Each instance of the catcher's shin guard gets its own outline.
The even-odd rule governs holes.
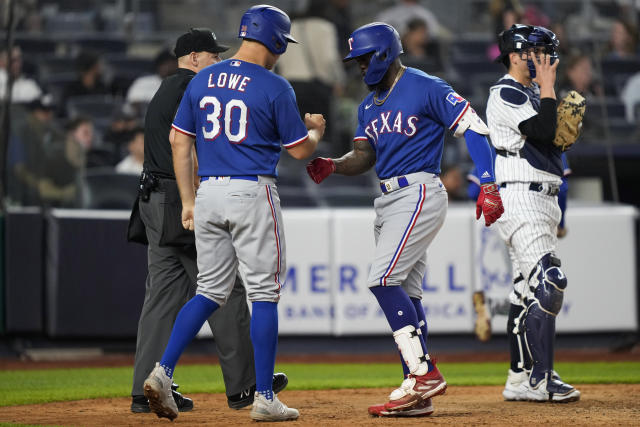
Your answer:
[[[551,378],[553,368],[555,329],[556,317],[562,306],[564,291],[567,285],[567,278],[560,269],[560,260],[548,253],[539,261],[531,275],[529,281],[531,292],[524,321],[525,335],[533,366],[530,382],[533,385],[547,376]]]

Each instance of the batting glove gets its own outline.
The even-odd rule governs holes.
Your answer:
[[[306,169],[308,174],[315,183],[318,184],[322,182],[326,177],[335,172],[336,168],[335,164],[332,159],[328,158],[321,158],[321,157],[313,160],[307,164]]]
[[[483,184],[476,203],[476,219],[479,219],[483,214],[484,216],[486,226],[489,226],[495,222],[502,214],[504,210],[501,198],[499,194],[498,187],[494,182],[490,184]]]

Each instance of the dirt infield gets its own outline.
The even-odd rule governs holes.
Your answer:
[[[370,404],[383,402],[391,389],[361,389],[306,391],[284,391],[280,396],[287,404],[300,410],[302,417],[293,425],[306,426],[331,426],[422,425],[426,422],[434,424],[509,425],[537,424],[570,425],[637,425],[640,417],[640,384],[627,385],[579,385],[584,397],[580,402],[565,404],[514,402],[503,402],[500,394],[503,387],[450,387],[446,395],[434,399],[435,413],[427,419],[372,418],[367,413],[367,408]],[[0,422],[39,424],[97,426],[114,425],[123,426],[146,425],[252,425],[248,409],[237,411],[228,409],[224,394],[197,394],[192,396],[196,405],[192,412],[182,413],[173,424],[152,414],[132,414],[129,410],[130,398],[87,400],[0,408]]]

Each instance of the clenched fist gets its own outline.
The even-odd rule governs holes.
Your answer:
[[[331,174],[335,172],[336,168],[335,164],[332,159],[328,158],[321,158],[321,157],[313,160],[307,164],[306,169],[308,174],[315,183],[318,184]]]
[[[498,190],[498,186],[494,183],[490,184],[483,184],[476,203],[476,219],[479,219],[483,214],[484,216],[486,226],[489,226],[495,222],[502,214],[504,210],[501,198]]]

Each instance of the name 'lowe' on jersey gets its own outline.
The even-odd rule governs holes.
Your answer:
[[[309,133],[300,118],[293,89],[285,79],[258,65],[249,62],[229,59],[205,68],[193,78],[185,92],[173,124],[175,130],[196,138],[199,166],[198,172],[200,176],[275,175],[282,145],[286,148],[291,148],[305,141]],[[192,105],[199,105],[200,109],[195,112]],[[195,131],[201,128],[202,132]]]

